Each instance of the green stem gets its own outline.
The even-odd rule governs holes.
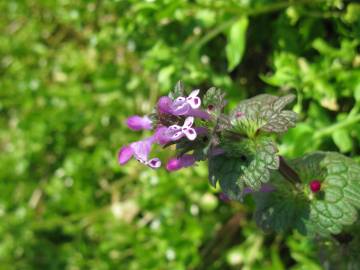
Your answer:
[[[283,177],[296,187],[297,185],[297,184],[301,183],[300,177],[298,175],[294,170],[290,167],[282,156],[280,156],[280,165],[278,170]]]
[[[360,121],[360,114],[355,116],[347,118],[345,120],[338,123],[332,125],[320,130],[314,134],[313,138],[315,139],[319,139],[325,136],[327,136],[331,134],[335,131],[352,125]]]

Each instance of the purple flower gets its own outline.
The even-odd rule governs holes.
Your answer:
[[[135,131],[138,131],[143,129],[150,130],[152,129],[152,123],[151,119],[147,116],[143,116],[143,117],[136,115],[132,116],[127,119],[127,126],[131,129]]]
[[[118,157],[118,161],[120,165],[123,165],[127,163],[132,157],[134,153],[132,148],[129,146],[124,146],[119,150]]]
[[[196,139],[197,135],[197,134],[194,128],[192,128],[192,126],[194,122],[194,117],[187,117],[184,122],[183,126],[175,125],[168,127],[167,132],[166,131],[168,137],[172,140],[175,141],[185,136],[190,140],[192,141]]]
[[[178,157],[171,158],[168,162],[166,166],[166,169],[169,171],[174,171],[187,167],[192,166],[196,161],[195,157],[192,155],[183,155],[183,156],[176,158]]]
[[[156,142],[161,145],[164,145],[172,141],[168,134],[167,133],[168,127],[162,126],[161,126],[157,128],[154,135]]]
[[[201,104],[201,99],[197,96],[200,90],[195,90],[187,97],[177,97],[174,101],[170,98],[166,96],[161,97],[157,103],[157,107],[160,113],[165,113],[174,115],[179,116],[192,116],[201,118],[205,119],[209,119],[211,117],[208,113],[198,109]]]
[[[183,115],[189,112],[190,109],[198,109],[201,105],[201,100],[197,95],[199,94],[200,90],[198,89],[193,91],[192,91],[188,97],[179,97],[175,99],[171,106],[172,106],[172,110],[175,115]]]
[[[167,96],[164,96],[160,97],[157,104],[157,108],[160,113],[165,113],[172,114],[172,110],[171,107],[173,102],[171,98]]]
[[[207,120],[210,119],[210,115],[206,112],[202,110],[198,109],[192,109],[192,107],[186,115],[188,116],[192,116],[200,118]]]
[[[224,202],[227,203],[231,201],[232,200],[228,197],[230,196],[228,196],[223,192],[222,191],[219,195],[219,199]]]
[[[152,168],[158,168],[161,166],[161,162],[159,158],[155,158],[148,160],[149,153],[150,153],[152,145],[153,144],[155,140],[154,136],[144,140],[135,142],[130,144],[130,146],[125,146],[120,149],[118,156],[118,160],[120,165],[124,165],[125,164],[133,157],[140,162]]]

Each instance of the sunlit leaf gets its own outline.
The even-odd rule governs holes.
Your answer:
[[[228,71],[232,71],[241,61],[245,50],[246,40],[246,32],[248,27],[249,21],[247,17],[242,17],[232,25],[227,36],[228,41],[225,49],[226,51],[226,55],[228,63]]]

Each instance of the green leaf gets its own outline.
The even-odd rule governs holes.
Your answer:
[[[344,153],[347,152],[351,151],[353,146],[352,140],[348,131],[343,129],[338,129],[340,130],[336,130],[333,134],[332,132],[332,138],[335,144],[336,144],[340,151]]]
[[[276,145],[271,138],[267,137],[261,137],[256,140],[254,145],[249,147],[253,149],[251,149],[250,162],[244,169],[243,175],[241,176],[241,180],[248,186],[254,190],[260,189],[262,183],[268,182],[270,178],[271,170],[275,170],[279,168],[279,158],[276,154],[278,151]]]
[[[247,186],[254,190],[259,190],[262,184],[269,181],[272,170],[278,169],[279,165],[279,159],[276,146],[272,139],[267,137],[260,137],[255,140],[245,139],[240,142],[234,143],[227,143],[221,144],[227,154],[224,154],[209,158],[209,178],[210,182],[214,187],[219,180],[220,185],[223,190],[230,198],[240,200],[242,197],[243,186]]]
[[[209,159],[209,179],[211,184],[215,187],[218,181],[219,181],[221,187],[223,192],[228,195],[230,199],[237,200],[242,200],[242,194],[243,186],[241,182],[239,181],[239,177],[242,173],[243,167],[243,162],[239,159],[231,157],[224,155],[219,155]]]
[[[308,219],[310,210],[308,205],[302,196],[292,194],[291,187],[289,187],[281,192],[276,191],[271,193],[263,193],[259,192],[254,194],[254,198],[256,203],[256,210],[254,214],[255,220],[261,228],[267,231],[285,232],[286,231],[294,228],[303,233],[306,231],[306,220]]]
[[[358,22],[360,19],[360,4],[356,3],[350,3],[347,7],[345,17],[344,15],[344,20],[349,23],[351,23]]]
[[[173,90],[169,93],[169,97],[173,99],[176,99],[177,97],[184,96],[185,94],[184,86],[182,82],[180,81],[178,81],[175,86]]]
[[[271,132],[279,133],[287,131],[289,128],[294,127],[297,119],[297,115],[294,111],[283,110],[285,106],[294,101],[295,96],[291,94],[282,97],[278,97],[266,94],[263,94],[240,102],[239,104],[231,114],[231,122],[234,127],[234,130],[241,133],[245,133],[252,138],[258,131]]]
[[[360,181],[358,176],[360,175],[360,166],[355,162],[349,158],[337,153],[325,152],[316,152],[290,162],[290,166],[297,172],[303,183],[303,189],[299,185],[300,190],[294,191],[294,188],[278,174],[273,174],[272,183],[276,188],[276,192],[269,194],[255,194],[256,209],[255,216],[257,223],[263,228],[268,230],[283,231],[294,228],[302,233],[326,235],[331,234],[337,234],[341,232],[345,226],[352,225],[357,219],[357,209],[360,209]],[[321,191],[316,193],[310,192],[309,183],[315,179],[322,181]]]
[[[360,166],[355,162],[349,158],[337,153],[325,152],[317,152],[297,160],[292,163],[293,168],[297,171],[305,185],[304,186],[308,199],[310,207],[310,214],[308,224],[308,229],[313,232],[321,234],[336,234],[341,232],[344,226],[353,224],[357,218],[357,209],[360,209],[360,182],[359,178],[360,172]],[[308,183],[314,179],[319,179],[322,183],[322,188],[320,192],[314,194],[309,190]]]
[[[241,61],[244,53],[246,42],[246,33],[248,26],[249,21],[247,17],[242,17],[232,25],[228,34],[227,39],[228,39],[227,44],[225,49],[226,51],[226,55],[228,63],[228,70],[229,72],[233,70]]]
[[[223,109],[226,104],[224,99],[225,95],[225,94],[222,90],[215,87],[210,87],[212,88],[208,89],[203,98],[203,106],[207,108],[209,107],[207,106],[213,106],[213,111],[217,111],[219,112]]]

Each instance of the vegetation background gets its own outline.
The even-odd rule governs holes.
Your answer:
[[[313,242],[295,232],[282,235],[261,232],[251,220],[252,206],[251,197],[244,204],[222,202],[218,197],[219,192],[208,185],[206,164],[170,174],[163,169],[156,171],[148,169],[133,161],[123,168],[118,165],[116,155],[119,147],[146,135],[129,131],[124,124],[126,116],[149,113],[160,95],[165,95],[181,79],[190,91],[195,87],[205,90],[211,86],[222,88],[226,92],[231,108],[242,99],[262,93],[281,95],[291,92],[298,96],[294,109],[300,116],[299,124],[279,140],[281,153],[292,158],[317,149],[341,152],[360,161],[360,5],[358,1],[334,0],[116,0],[24,0],[8,1],[2,0],[0,6],[0,269],[255,269],[322,269],[321,263],[324,259],[318,254]]]

